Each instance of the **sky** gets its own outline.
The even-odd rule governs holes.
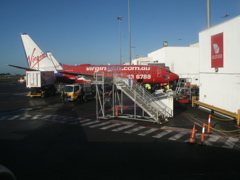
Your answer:
[[[123,62],[129,62],[129,44],[128,21],[128,0],[22,0],[0,0],[0,22],[1,26],[0,31],[0,73],[24,73],[26,71],[7,66],[5,64],[19,65],[17,66],[28,67],[25,54],[21,40],[20,33],[27,33],[44,52],[50,51],[59,62],[70,65],[79,64],[89,64],[98,65],[111,64],[113,65],[120,64],[120,41],[121,39],[122,59]],[[206,29],[206,0],[129,0],[130,5],[131,45],[132,58],[139,56],[147,56],[147,54],[163,47],[163,41],[168,41],[168,46],[186,46],[198,42],[198,33]],[[211,0],[211,26],[216,25],[240,15],[240,0]],[[231,16],[224,18],[221,17],[227,13]],[[117,17],[122,17],[122,20],[117,20]]]

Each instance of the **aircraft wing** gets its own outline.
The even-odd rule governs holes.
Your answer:
[[[78,77],[76,76],[81,76],[82,77],[86,80],[95,81],[96,79],[97,78],[93,75],[86,74],[80,73],[74,73],[66,71],[58,71],[58,73],[72,75]],[[108,82],[112,81],[113,78],[111,77],[105,77],[105,81],[107,82],[110,81]]]
[[[66,71],[58,71],[58,73],[71,75],[75,76],[82,75],[83,76],[84,75],[85,76],[87,74],[74,73],[73,73]],[[90,76],[89,74],[88,76]]]
[[[93,75],[86,74],[82,73],[77,73],[65,71],[58,71],[58,73],[71,75],[76,76],[83,76],[87,78],[93,78]]]
[[[29,68],[18,66],[7,64],[6,65],[17,68],[22,69],[29,71],[39,71],[36,69]]]

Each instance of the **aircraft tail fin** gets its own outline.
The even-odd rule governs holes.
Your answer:
[[[52,71],[57,72],[55,67],[53,63],[43,52],[38,46],[31,38],[29,35],[24,33],[25,34],[21,34],[21,36],[24,48],[26,54],[27,60],[29,67],[30,68],[39,70],[44,71]]]
[[[48,58],[51,60],[57,71],[63,71],[63,67],[62,66],[59,62],[53,55],[51,52],[48,52],[46,53]]]

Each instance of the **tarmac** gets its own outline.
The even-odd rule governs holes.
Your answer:
[[[205,134],[205,145],[199,145],[202,132],[202,124],[208,122],[208,116],[210,112],[200,108],[194,108],[189,104],[181,104],[176,102],[174,108],[174,117],[168,119],[168,122],[161,124],[137,120],[130,118],[119,118],[125,114],[133,114],[133,101],[128,101],[124,102],[125,107],[124,112],[125,113],[111,119],[98,120],[96,116],[95,101],[75,103],[70,102],[66,103],[61,103],[59,96],[35,99],[31,99],[18,95],[12,94],[25,92],[24,86],[20,87],[17,83],[16,87],[12,85],[2,87],[1,100],[1,104],[4,109],[9,109],[1,112],[0,130],[1,134],[0,142],[1,146],[0,151],[2,155],[0,158],[0,164],[4,165],[14,173],[18,180],[25,179],[100,179],[203,179],[239,179],[240,175],[239,173],[238,160],[240,158],[239,147],[239,128],[234,120],[214,114],[211,123],[211,135]],[[196,138],[197,143],[192,144],[185,142],[189,140],[192,129],[195,124],[197,129]],[[100,121],[108,121],[111,125],[115,123],[122,124],[118,126],[114,126],[115,131],[104,126],[92,126],[99,124],[104,124]],[[115,129],[124,127],[128,123],[133,123],[135,126],[128,130],[120,131]],[[112,114],[110,103],[105,105],[107,114]],[[141,132],[133,132],[134,127],[144,127]],[[154,129],[154,135],[146,134],[148,132],[153,132]],[[142,113],[141,109],[137,109],[138,114]],[[86,122],[94,122],[90,125],[86,125]],[[180,139],[180,135],[184,135]]]
[[[163,129],[161,128],[169,129],[174,131],[191,133],[194,125],[196,125],[196,134],[198,142],[201,140],[203,128],[203,124],[205,123],[204,134],[206,144],[204,145],[211,144],[212,139],[216,139],[218,138],[225,139],[226,144],[221,147],[226,147],[228,146],[236,150],[240,150],[240,126],[237,125],[236,119],[226,116],[217,112],[213,113],[212,111],[207,109],[203,107],[192,107],[191,104],[192,103],[182,104],[178,102],[175,102],[174,107],[174,116],[167,121],[162,124],[159,124],[151,122],[146,122],[144,118],[133,118],[134,110],[133,105],[131,101],[127,101],[127,106],[124,107],[123,114],[120,113],[118,117],[117,116],[110,118],[113,121],[122,123],[131,122],[138,122],[140,125],[154,128],[158,128]],[[91,114],[93,115],[88,115],[84,116],[85,118],[96,119],[96,114]],[[136,116],[141,116],[142,112],[141,108],[137,108]],[[108,115],[112,116],[112,111],[110,107],[105,116],[106,118]],[[211,115],[210,124],[208,123],[210,113]],[[128,116],[131,117],[131,118],[126,117]]]

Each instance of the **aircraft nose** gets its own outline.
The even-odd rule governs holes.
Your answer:
[[[177,80],[179,77],[177,74],[173,73],[171,73],[170,80],[171,81]]]

